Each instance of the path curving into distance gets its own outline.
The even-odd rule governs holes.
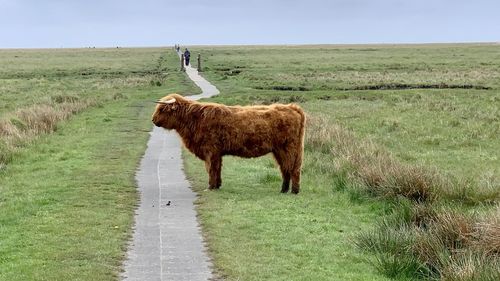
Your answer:
[[[191,190],[183,170],[183,162],[181,156],[181,142],[178,135],[173,131],[167,131],[162,128],[154,127],[147,145],[147,149],[141,161],[136,177],[140,193],[140,204],[136,212],[133,239],[129,246],[121,280],[149,281],[147,280],[172,281],[188,280],[193,281],[212,279],[211,263],[207,255],[196,215],[194,204],[197,195]],[[190,79],[202,90],[202,94],[188,97],[194,100],[206,98],[219,94],[217,88],[200,76],[195,68],[187,66],[186,72]]]

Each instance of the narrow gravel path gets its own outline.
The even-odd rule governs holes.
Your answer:
[[[129,247],[122,276],[122,280],[161,280],[177,281],[184,280],[208,280],[212,278],[211,263],[207,255],[196,217],[196,212],[193,204],[197,195],[192,191],[183,171],[183,162],[181,156],[181,141],[175,132],[154,127],[145,153],[136,176],[140,192],[140,204],[136,212],[133,240]],[[189,97],[195,100],[220,94],[217,88],[200,76],[195,68],[188,66],[186,72],[190,79],[202,89],[202,94]]]

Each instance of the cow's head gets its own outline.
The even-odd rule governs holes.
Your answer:
[[[177,112],[179,109],[180,105],[183,101],[182,97],[176,94],[170,94],[161,99],[156,101],[157,105],[155,111],[152,116],[152,121],[156,126],[165,128],[166,129],[173,129],[178,120],[177,119]]]

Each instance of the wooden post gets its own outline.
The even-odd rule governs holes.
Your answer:
[[[197,59],[197,71],[200,72],[202,71],[201,64],[201,56],[202,55],[198,54]]]
[[[185,62],[184,54],[181,55],[181,61],[180,59],[181,65],[181,71],[185,71],[184,60]]]

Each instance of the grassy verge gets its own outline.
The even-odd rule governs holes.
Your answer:
[[[204,192],[207,183],[203,164],[189,154],[185,154],[187,172],[195,189],[201,196],[198,202],[198,209],[205,234],[218,272],[227,280],[386,280],[377,274],[375,268],[366,262],[371,259],[370,255],[356,250],[353,244],[347,242],[353,233],[371,228],[373,220],[384,213],[384,207],[380,203],[373,201],[361,204],[347,193],[333,192],[335,187],[312,169],[305,169],[303,185],[309,187],[298,196],[280,195],[280,179],[272,159],[268,157],[250,160],[228,157],[224,158],[223,181],[223,188],[216,192]]]
[[[369,280],[386,277],[398,279],[432,278],[447,280],[494,280],[498,261],[498,253],[477,245],[496,244],[491,240],[498,226],[494,219],[498,215],[490,206],[499,200],[498,153],[499,147],[495,137],[500,125],[497,104],[499,98],[497,65],[490,61],[500,55],[495,45],[430,45],[423,46],[333,46],[191,48],[204,56],[205,76],[221,89],[222,94],[212,100],[229,104],[265,104],[273,102],[296,102],[305,108],[309,116],[302,193],[296,198],[278,195],[279,173],[270,159],[246,160],[230,158],[224,160],[223,187],[219,192],[201,192],[199,211],[218,269],[230,280],[275,280],[279,279],[308,280]],[[187,154],[187,171],[199,191],[206,186],[203,165]],[[474,230],[456,244],[446,242],[462,235],[461,226]],[[449,223],[473,212],[480,212],[461,224]],[[456,276],[449,274],[461,265],[469,268]],[[448,259],[425,258],[421,253],[427,253]],[[347,264],[339,268],[339,259]],[[423,219],[429,224],[418,224]],[[319,246],[310,245],[317,240]]]
[[[326,124],[323,119],[313,119],[309,127],[312,131],[306,140],[306,151],[313,153],[320,150],[325,155],[335,155],[335,160],[330,162],[330,174],[335,171],[338,186],[352,194],[366,194],[383,199],[393,208],[390,215],[378,220],[378,224],[373,230],[361,232],[355,240],[359,248],[375,254],[377,258],[374,263],[380,272],[389,277],[400,279],[467,280],[498,280],[500,276],[500,225],[498,207],[491,210],[490,205],[500,201],[500,190],[495,186],[466,182],[456,178],[448,178],[435,169],[404,163],[396,159],[387,151],[371,142],[357,140],[353,134],[338,126]],[[318,169],[326,164],[319,165],[312,163]]]
[[[9,162],[0,172],[0,280],[116,280],[129,236],[137,196],[134,175],[139,160],[144,150],[151,126],[150,118],[154,105],[150,102],[170,92],[191,90],[191,83],[185,83],[185,76],[176,71],[177,63],[172,52],[172,60],[159,58],[165,50],[158,49],[154,52],[156,59],[152,62],[164,64],[169,73],[161,81],[161,86],[151,86],[148,79],[142,84],[129,87],[123,85],[111,92],[111,97],[118,91],[121,95],[116,99],[103,99],[75,115],[72,114],[53,122],[51,129],[38,131],[28,143],[16,149]],[[52,54],[57,58],[60,54],[53,50]],[[74,89],[78,94],[81,84]],[[135,50],[140,57],[142,49]],[[74,54],[79,54],[79,50],[73,50]],[[91,59],[85,64],[92,65]]]
[[[0,50],[0,86],[2,103],[0,103],[0,170],[8,163],[17,149],[28,144],[40,134],[49,133],[56,129],[58,123],[87,108],[107,102],[124,98],[123,91],[149,86],[161,86],[170,70],[167,66],[167,61],[159,49],[149,48],[145,49],[85,49],[47,50]]]
[[[374,230],[360,234],[356,242],[359,247],[373,253],[377,256],[376,264],[379,271],[385,275],[396,279],[453,280],[498,280],[500,276],[500,233],[499,208],[480,214],[474,213],[470,214],[449,206],[441,206],[417,204],[417,205],[402,201],[394,210],[392,214],[384,218]]]

